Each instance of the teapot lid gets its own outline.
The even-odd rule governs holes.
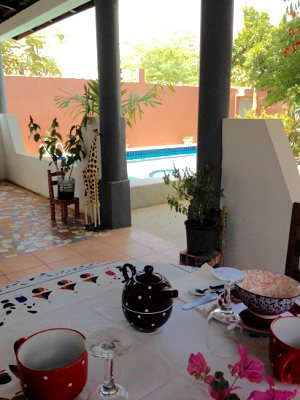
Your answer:
[[[143,284],[153,284],[151,285],[157,284],[162,282],[163,278],[159,273],[153,273],[153,267],[149,265],[144,266],[144,270],[135,275],[135,280],[140,283]]]

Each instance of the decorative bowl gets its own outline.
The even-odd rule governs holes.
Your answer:
[[[252,269],[254,270],[245,270],[245,279],[235,284],[235,294],[248,308],[252,312],[261,316],[268,316],[270,317],[278,315],[290,309],[293,305],[297,297],[300,296],[300,283],[288,276],[275,272],[269,271]]]

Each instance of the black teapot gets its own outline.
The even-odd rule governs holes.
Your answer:
[[[125,285],[123,289],[122,300],[122,306],[124,315],[131,325],[136,329],[143,332],[153,332],[160,328],[169,318],[171,314],[173,306],[173,298],[178,297],[178,291],[171,289],[171,285],[165,277],[158,273],[153,273],[153,267],[149,265],[145,266],[143,271],[137,273],[136,268],[130,264],[125,264],[121,267],[119,267],[123,274]],[[128,272],[131,272],[131,277],[129,277]]]

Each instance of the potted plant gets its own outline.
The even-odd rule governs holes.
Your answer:
[[[187,242],[187,252],[192,255],[210,254],[215,249],[216,243],[216,237],[219,237],[220,231],[220,217],[219,202],[221,197],[223,197],[223,189],[219,189],[216,184],[215,174],[212,168],[208,166],[200,170],[195,173],[187,168],[181,173],[179,169],[175,167],[171,174],[174,179],[171,179],[170,174],[166,174],[163,178],[165,184],[175,189],[175,194],[167,197],[167,201],[171,208],[180,213],[185,214],[188,218],[185,222]]]
[[[55,97],[56,103],[59,109],[64,109],[69,108],[71,114],[75,117],[82,116],[81,125],[82,127],[86,127],[91,117],[98,116],[100,113],[99,90],[99,84],[98,80],[89,80],[84,86],[84,92],[82,95],[78,94],[70,95],[60,95]],[[122,99],[121,104],[121,114],[125,121],[125,125],[131,128],[136,122],[139,117],[141,120],[144,113],[143,107],[149,107],[153,108],[161,106],[164,92],[164,85],[156,84],[152,86],[143,94],[129,92],[121,81],[121,95]],[[168,90],[173,93],[174,89],[171,85],[167,85]]]
[[[68,200],[74,198],[75,185],[75,181],[72,175],[73,169],[77,162],[82,160],[85,156],[84,144],[81,126],[77,125],[72,126],[67,136],[67,140],[63,143],[62,135],[58,132],[59,124],[56,118],[53,119],[50,128],[45,135],[41,135],[40,130],[40,125],[34,122],[32,116],[30,116],[29,129],[30,133],[29,138],[33,136],[34,142],[39,142],[42,144],[39,148],[39,157],[40,161],[44,156],[49,156],[51,160],[48,165],[54,164],[57,172],[62,172],[62,175],[58,179],[58,199],[63,200]]]
[[[184,136],[183,139],[184,144],[192,144],[194,141],[194,137],[192,136]]]

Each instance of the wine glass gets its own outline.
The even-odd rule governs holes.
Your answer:
[[[234,268],[224,267],[213,269],[212,274],[218,279],[224,281],[224,296],[222,304],[210,312],[208,319],[213,318],[225,323],[230,324],[235,324],[240,323],[240,318],[238,314],[234,310],[232,307],[231,298],[231,287],[233,283],[243,280],[245,278],[245,274],[241,271]]]
[[[207,323],[207,327],[206,340],[208,348],[214,353],[221,356],[235,356],[238,351],[238,345],[241,340],[241,320],[238,314],[233,309],[231,301],[231,285],[235,282],[242,280],[245,276],[243,272],[234,268],[224,267],[213,269],[212,274],[218,279],[224,281],[224,291],[222,304],[210,312]]]
[[[114,327],[110,327],[98,330],[97,330],[86,339],[86,349],[92,356],[104,359],[104,382],[89,396],[88,400],[104,400],[102,399],[110,400],[123,400],[128,399],[128,394],[124,387],[115,383],[113,369],[113,364],[115,358],[123,355],[128,350],[131,345],[131,336],[123,330]]]

